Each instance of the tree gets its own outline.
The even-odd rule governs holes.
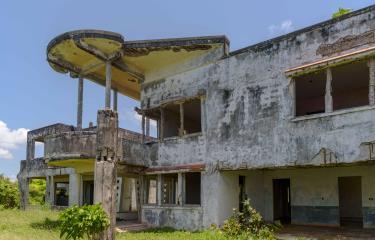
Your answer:
[[[340,7],[337,12],[336,12],[332,14],[332,18],[336,18],[346,14],[352,11],[351,9],[347,9],[343,8]]]
[[[17,182],[12,181],[8,178],[1,174],[0,175],[0,207],[7,208],[15,208],[19,207],[19,192]]]

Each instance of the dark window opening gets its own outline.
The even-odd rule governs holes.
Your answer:
[[[194,172],[190,173],[186,173],[185,176],[185,203],[188,204],[201,204],[201,173],[199,172]]]
[[[200,99],[193,99],[195,100],[188,101],[183,104],[184,110],[184,134],[198,133],[201,132],[201,103]]]
[[[332,68],[332,88],[333,110],[336,110],[361,106],[368,105],[369,103],[368,95],[369,89],[369,70],[366,61],[357,62],[348,64]]]
[[[180,122],[180,108],[178,104],[170,104],[164,108],[164,117],[163,136],[165,138],[179,136]]]
[[[58,206],[68,206],[69,204],[69,183],[65,182],[58,182],[60,183],[55,183],[55,204]]]
[[[146,192],[145,195],[145,203],[148,204],[156,204],[157,202],[157,176],[146,176],[145,187]]]
[[[308,74],[301,76],[296,77],[295,80],[296,108],[296,116],[300,116],[321,113],[325,112],[325,94],[326,74],[326,70]]]
[[[82,198],[83,205],[91,205],[93,204],[94,190],[94,181],[90,180],[91,181],[83,181],[83,200]]]
[[[162,204],[177,204],[177,203],[178,195],[177,197],[178,191],[177,192],[178,183],[178,175],[176,174],[167,174],[162,176]]]

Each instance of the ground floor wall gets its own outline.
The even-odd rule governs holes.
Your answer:
[[[346,177],[359,177],[360,181],[360,185],[357,191],[360,195],[363,220],[363,225],[366,229],[375,227],[375,174],[374,176],[375,166],[369,165],[364,166],[357,166],[322,168],[297,169],[289,170],[263,170],[238,172],[237,174],[246,176],[246,193],[251,200],[254,207],[264,216],[265,220],[270,221],[274,221],[274,202],[273,179],[290,179],[291,224],[302,224],[317,225],[336,226],[340,226],[340,209],[339,186],[339,178]]]

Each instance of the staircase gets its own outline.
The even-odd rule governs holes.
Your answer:
[[[133,221],[118,221],[116,225],[116,231],[121,233],[124,232],[135,232],[147,230],[149,228],[150,228],[147,224],[143,223],[141,223]]]

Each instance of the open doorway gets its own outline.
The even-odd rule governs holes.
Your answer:
[[[338,177],[339,195],[339,201],[340,221],[340,225],[342,226],[363,227],[362,203],[361,178],[362,177]]]
[[[273,179],[273,205],[274,219],[275,221],[279,221],[283,224],[290,224],[291,222],[291,209],[290,188],[290,179]]]
[[[91,205],[93,204],[94,190],[94,181],[92,180],[88,180],[90,181],[83,181],[83,197],[82,199],[83,205]]]

